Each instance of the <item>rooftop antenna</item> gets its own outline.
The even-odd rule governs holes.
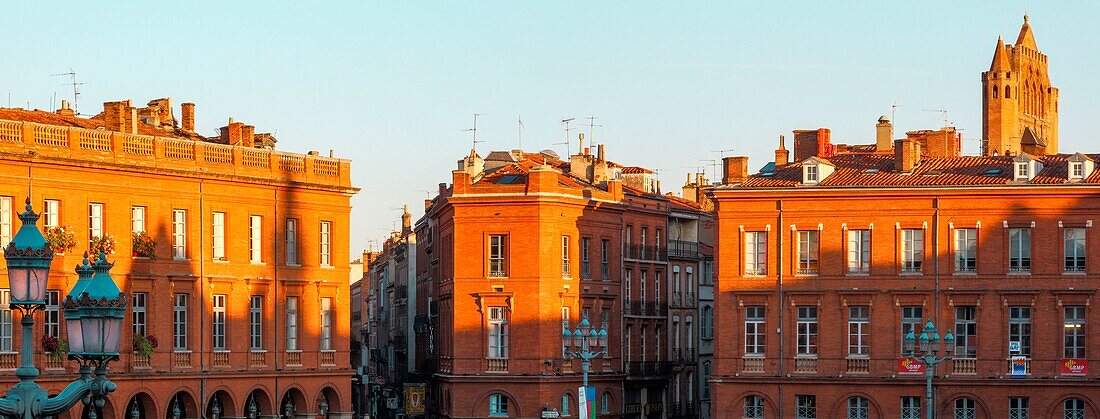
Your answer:
[[[945,127],[949,126],[950,121],[948,119],[948,110],[942,106],[938,109],[922,109],[922,111],[931,112],[936,112],[940,113],[943,120],[944,126]]]
[[[595,124],[595,120],[599,118],[599,117],[592,115],[587,117],[589,130],[587,138],[589,144],[593,144],[593,133],[595,127],[604,127],[599,124]],[[583,148],[583,143],[582,146]]]
[[[894,101],[891,106],[891,118],[890,122],[894,124],[894,126],[898,126],[897,125],[895,117],[897,109],[904,106],[904,105],[900,104],[895,101]]]
[[[711,152],[715,152],[720,153],[720,158],[724,158],[724,153],[727,152],[732,152],[737,151],[734,149],[725,149],[721,150],[715,150]]]
[[[709,163],[709,164],[715,171],[716,174],[717,172],[717,164],[718,160],[712,159],[700,159],[699,162]],[[706,166],[703,166],[701,173],[705,176],[706,174]]]
[[[566,147],[566,153],[565,158],[569,158],[570,153],[569,152],[569,147],[570,139],[569,132],[573,129],[568,125],[576,118],[563,118],[560,122],[564,124],[565,139],[564,143]]]
[[[70,77],[70,83],[63,83],[63,85],[71,85],[73,88],[73,109],[75,114],[79,115],[78,106],[78,99],[80,94],[79,90],[79,86],[86,84],[82,82],[77,82],[77,76],[74,70],[70,67],[68,72],[62,73],[51,74],[51,76],[66,76]]]
[[[473,124],[472,128],[463,130],[463,132],[472,132],[472,150],[476,151],[476,145],[484,141],[478,139],[476,135],[477,127],[477,120],[479,116],[484,116],[489,114],[473,113]]]
[[[518,116],[518,140],[519,144],[518,148],[522,150],[522,134],[524,126],[522,119],[522,115]]]

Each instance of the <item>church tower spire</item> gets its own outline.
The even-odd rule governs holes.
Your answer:
[[[982,73],[983,129],[983,154],[988,155],[1018,154],[1024,152],[1035,155],[1058,154],[1058,89],[1052,86],[1048,73],[1048,57],[1037,49],[1034,34],[1026,14],[1015,45],[1005,45],[1003,39],[999,36],[989,70]]]

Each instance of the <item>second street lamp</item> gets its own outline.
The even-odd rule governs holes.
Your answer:
[[[934,419],[935,413],[934,395],[932,385],[936,366],[941,363],[952,359],[955,348],[955,338],[949,330],[943,338],[943,356],[938,356],[940,348],[940,336],[933,322],[930,320],[925,324],[919,339],[911,329],[904,337],[904,346],[906,357],[915,358],[925,366],[926,384],[926,418]],[[919,340],[919,351],[914,348]]]
[[[591,360],[607,354],[608,334],[605,326],[601,326],[598,332],[592,325],[586,316],[574,331],[570,331],[568,327],[564,327],[562,333],[563,343],[571,342],[571,345],[564,345],[565,349],[564,354],[567,358],[576,358],[582,360],[583,384],[583,391],[587,393],[588,385],[588,378]],[[577,406],[581,412],[587,412],[587,406],[592,403],[587,394],[583,394],[584,405]]]

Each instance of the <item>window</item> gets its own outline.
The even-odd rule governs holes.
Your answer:
[[[705,340],[713,339],[713,308],[709,305],[704,305],[700,311],[700,337]]]
[[[569,393],[564,393],[561,398],[560,415],[563,416],[568,416],[571,414],[572,398]]]
[[[1086,323],[1084,306],[1068,306],[1064,308],[1064,358],[1086,358],[1085,343]]]
[[[869,403],[867,399],[862,397],[852,397],[848,399],[847,416],[848,419],[869,419]]]
[[[43,217],[44,227],[48,228],[60,226],[59,217],[60,205],[60,201],[56,200],[46,199],[44,203]]]
[[[1084,174],[1084,162],[1071,162],[1070,165],[1071,170],[1070,171],[1070,178],[1083,178]]]
[[[646,246],[648,227],[641,227],[639,245],[640,251],[641,253],[640,258],[645,260],[646,256]]]
[[[916,336],[918,336],[922,328],[923,316],[923,307],[919,306],[902,306],[901,329],[901,338],[898,342],[904,342],[903,338],[911,332]],[[904,356],[904,343],[901,349]]]
[[[655,252],[660,253],[661,246],[662,230],[663,229],[658,228],[654,237],[654,242]]]
[[[1077,398],[1071,398],[1063,401],[1063,419],[1086,419],[1085,401]]]
[[[507,235],[489,235],[489,277],[507,277]]]
[[[46,305],[44,311],[44,334],[56,338],[60,338],[60,319],[59,298],[60,292],[55,290],[46,290],[45,301]]]
[[[562,354],[564,359],[567,354],[571,345],[571,327],[570,308],[562,306],[561,309],[562,337]]]
[[[1030,272],[1031,236],[1030,228],[1011,228],[1009,232],[1009,245],[1010,257],[1009,272]]]
[[[654,301],[661,301],[661,290],[662,288],[660,279],[661,275],[661,272],[654,272],[654,287],[653,285],[654,293]]]
[[[809,231],[798,231],[799,243],[799,257],[798,274],[817,274],[819,269],[819,231],[813,230]]]
[[[870,255],[871,247],[870,243],[871,237],[871,230],[849,230],[848,235],[848,273],[859,273],[864,274],[869,272],[870,264]]]
[[[1009,419],[1030,419],[1029,404],[1029,397],[1009,397]]]
[[[601,327],[607,330],[611,330],[610,319],[610,308],[601,308]]]
[[[103,204],[99,203],[91,203],[89,206],[89,237],[103,237]]]
[[[765,419],[764,406],[764,401],[762,397],[758,396],[747,396],[744,400],[744,408],[743,415],[744,419]]]
[[[606,391],[601,395],[600,404],[600,414],[606,414],[610,413],[610,392]]]
[[[766,335],[765,324],[765,309],[761,306],[751,306],[745,308],[746,315],[745,322],[745,356],[752,355],[763,356],[765,349],[765,339]]]
[[[582,278],[586,279],[590,279],[590,260],[589,256],[590,246],[590,238],[582,238],[581,241],[581,250],[580,248],[581,256]]]
[[[633,300],[631,299],[632,281],[632,270],[625,270],[625,278],[623,282],[624,286],[624,293],[625,297],[624,300],[629,302]]]
[[[1064,253],[1065,263],[1064,268],[1066,272],[1085,272],[1086,268],[1086,237],[1084,228],[1066,228],[1064,231]]]
[[[1020,162],[1016,164],[1016,179],[1018,180],[1022,178],[1027,180],[1029,177],[1029,164],[1026,162]]]
[[[626,326],[624,333],[624,342],[623,346],[624,358],[627,363],[631,362],[631,351],[632,329],[630,326]]]
[[[869,355],[869,334],[870,330],[869,323],[869,307],[865,306],[851,306],[849,309],[849,348],[848,352],[849,356],[865,356]]]
[[[297,237],[298,233],[297,228],[297,219],[289,218],[285,220],[285,242],[286,254],[285,256],[287,265],[298,265],[298,244]]]
[[[10,307],[10,289],[0,289],[0,352],[13,352],[13,324],[12,311]]]
[[[225,212],[213,212],[212,217],[212,230],[213,234],[212,247],[212,256],[214,260],[226,260],[225,245]]]
[[[812,395],[796,395],[796,419],[816,419],[816,397]]]
[[[809,355],[816,356],[817,352],[817,344],[818,322],[817,307],[813,306],[799,306],[797,309],[797,355]]]
[[[132,307],[132,328],[134,336],[147,336],[147,293],[143,292],[136,292],[133,294]]]
[[[250,350],[263,350],[263,295],[252,295],[250,301],[249,313],[250,333]]]
[[[805,168],[805,182],[809,183],[818,181],[818,167],[815,165],[806,165]]]
[[[184,259],[187,257],[186,250],[186,210],[177,209],[173,211],[173,257],[177,259]]]
[[[262,263],[262,217],[255,215],[250,216],[249,231],[249,238],[250,260],[251,263]]]
[[[955,229],[955,272],[976,272],[976,244],[977,238],[976,229],[968,228],[962,228],[960,229]]]
[[[178,293],[174,295],[173,316],[174,350],[188,350],[188,294]]]
[[[1017,355],[1026,356],[1030,356],[1031,342],[1031,307],[1023,306],[1009,306],[1009,341],[1015,341],[1020,343],[1020,353]]]
[[[954,419],[976,419],[976,404],[974,400],[969,398],[959,398],[954,400]]]
[[[955,311],[956,318],[955,323],[956,349],[954,354],[959,358],[972,358],[976,357],[976,333],[977,327],[975,306],[956,306]]]
[[[647,301],[647,271],[644,270],[640,272],[640,283],[639,281],[640,299],[642,301]]]
[[[331,222],[327,221],[320,221],[320,266],[332,266],[331,261]]]
[[[292,296],[286,298],[286,350],[291,351],[298,350],[298,317],[299,301],[298,297]]]
[[[626,251],[629,245],[632,244],[632,227],[631,225],[627,225],[625,231],[624,251]]]
[[[223,294],[214,294],[212,297],[212,334],[213,332],[212,346],[215,351],[219,350],[223,351],[227,349],[226,342],[226,296]]]
[[[490,395],[489,400],[490,409],[489,416],[494,417],[508,417],[508,403],[507,396],[499,393],[494,394]]]
[[[917,396],[903,396],[901,399],[901,404],[900,419],[922,419],[920,411],[921,407],[921,398]]]
[[[489,351],[488,357],[493,358],[508,358],[509,333],[508,328],[507,307],[489,307],[489,317],[488,321]]]
[[[640,347],[641,351],[640,356],[640,361],[645,362],[646,360],[646,351],[647,345],[646,347],[647,327],[643,325],[640,330],[640,343],[641,343]]]
[[[705,361],[702,365],[702,400],[710,400],[710,384],[708,378],[711,375],[712,365],[710,361]]]
[[[6,248],[8,244],[12,239],[12,215],[12,197],[0,197],[0,247]]]
[[[672,323],[672,340],[671,345],[673,348],[674,352],[679,350],[681,341],[680,337],[679,316],[674,316]]]
[[[766,232],[747,232],[745,238],[745,275],[766,275],[766,267],[767,263],[766,256]]]
[[[562,254],[561,258],[562,264],[562,276],[567,278],[571,276],[570,273],[570,237],[564,234],[561,238],[561,250]]]
[[[132,223],[131,230],[133,234],[141,233],[146,231],[146,227],[145,214],[146,208],[141,206],[132,206],[131,210],[132,216],[131,225]],[[47,201],[47,207],[49,202]]]
[[[906,229],[902,231],[902,272],[911,272],[909,273],[921,272],[923,259],[923,237],[924,231],[920,229]]]
[[[609,280],[609,240],[603,239],[605,240],[601,240],[601,280]]]
[[[332,331],[334,315],[332,304],[332,298],[328,297],[325,297],[320,299],[321,307],[320,343],[320,350],[325,351],[333,349],[332,344]]]

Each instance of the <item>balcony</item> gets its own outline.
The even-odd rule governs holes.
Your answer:
[[[628,246],[627,245],[625,258],[628,259],[648,261],[667,261],[667,251],[664,249],[657,246],[637,244],[632,244]]]
[[[172,364],[174,368],[191,368],[192,364],[191,358],[192,352],[188,350],[175,350],[172,354]]]
[[[215,350],[212,354],[212,366],[216,368],[228,368],[230,365],[230,352],[222,350]]]
[[[649,361],[651,362],[631,362],[627,364],[627,375],[634,377],[649,377],[666,376],[671,375],[672,367],[670,362]]]
[[[0,370],[13,370],[17,367],[18,363],[18,353],[14,352],[4,352],[0,354]]]
[[[672,294],[672,306],[675,307],[682,307],[683,305],[683,297],[682,293],[678,291],[674,291]]]
[[[139,369],[146,369],[151,368],[150,357],[143,354],[139,352],[134,352],[131,359],[131,367]]]
[[[744,356],[743,359],[743,372],[748,373],[765,373],[765,358],[762,356]]]
[[[846,373],[853,374],[865,374],[869,373],[869,358],[865,357],[847,357],[846,360]]]
[[[320,366],[335,366],[336,364],[335,357],[336,351],[332,350],[320,350]]]
[[[66,366],[66,357],[60,354],[58,356],[54,356],[50,353],[43,354],[45,369],[48,370],[56,370],[60,372],[64,371]]]
[[[952,373],[960,375],[976,375],[976,366],[977,360],[974,358],[954,358],[952,361]]]
[[[816,355],[806,356],[801,355],[795,358],[795,373],[810,374],[816,374],[818,371],[818,359]]]
[[[668,305],[665,301],[641,301],[635,300],[627,302],[624,308],[624,315],[635,316],[660,317],[667,317]]]
[[[249,366],[252,368],[263,368],[267,366],[267,350],[251,350],[249,354]]]
[[[694,292],[688,292],[686,295],[685,299],[684,304],[685,307],[692,308],[696,306],[696,296]]]
[[[694,363],[696,360],[696,353],[695,348],[686,348],[684,351],[684,358],[686,362],[690,363]]]
[[[699,250],[699,246],[698,242],[677,240],[669,240],[667,243],[667,251],[668,257],[677,258],[698,259],[702,256]]]
[[[493,373],[507,373],[509,369],[509,358],[503,357],[489,357],[485,359],[487,363],[486,368],[486,372]]]
[[[285,365],[290,366],[302,366],[301,356],[302,350],[287,350],[285,353]]]

